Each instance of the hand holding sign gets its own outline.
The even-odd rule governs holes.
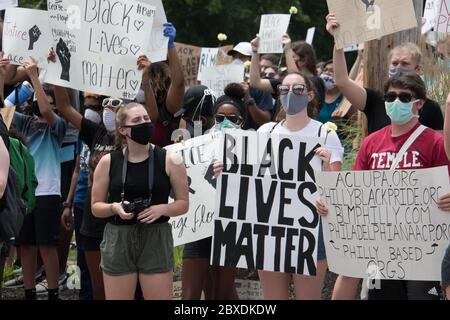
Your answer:
[[[4,78],[6,74],[6,66],[9,65],[9,60],[8,58],[4,56],[3,52],[0,52],[0,77]]]
[[[330,34],[330,35],[334,36],[336,29],[338,29],[340,25],[335,16],[333,13],[331,13],[327,15],[326,20],[327,20],[326,29]]]
[[[290,34],[285,33],[282,37],[282,42],[284,49],[284,50],[288,50],[291,49],[292,41],[289,35]]]
[[[175,41],[176,34],[176,30],[172,23],[169,22],[164,24],[164,36],[169,38],[169,42],[168,46],[170,50],[171,49],[175,47],[174,41]]]
[[[34,48],[34,44],[38,41],[40,36],[41,36],[41,32],[37,25],[34,25],[29,31],[29,45],[28,50],[33,50]]]
[[[70,64],[71,54],[66,44],[61,37],[56,48],[56,53],[61,63],[62,67],[61,79],[66,81],[70,81]]]
[[[39,74],[36,60],[34,58],[30,57],[30,59],[25,62],[24,62],[23,66],[30,79],[37,78],[39,77]]]
[[[142,82],[145,83],[149,83],[150,79],[150,73],[151,63],[146,55],[140,55],[137,60],[138,70],[142,70],[143,71],[142,76]]]

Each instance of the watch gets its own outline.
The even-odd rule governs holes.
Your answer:
[[[67,208],[71,209],[72,208],[72,204],[67,202],[64,202],[62,203],[63,209],[67,209]]]

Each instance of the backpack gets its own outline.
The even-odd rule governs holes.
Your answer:
[[[37,187],[38,183],[35,173],[35,164],[34,159],[27,148],[18,140],[10,137],[10,143],[9,150],[11,165],[18,177],[19,181],[19,188],[20,192],[19,194],[24,202],[28,213],[32,212],[35,206],[36,199],[35,196],[35,191]]]
[[[26,211],[26,207],[21,197],[21,193],[19,185],[19,179],[13,167],[10,166],[8,177],[8,180],[4,196],[4,208],[0,212],[0,242],[11,243],[17,238],[21,229]]]

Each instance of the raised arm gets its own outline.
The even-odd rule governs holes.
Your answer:
[[[150,72],[151,63],[145,55],[141,55],[138,59],[138,69],[143,70],[142,81],[142,87],[144,92],[145,98],[145,107],[149,115],[152,122],[155,124],[159,117],[159,113],[156,98],[153,89],[151,85]]]
[[[169,67],[170,69],[171,84],[169,88],[167,97],[166,102],[167,111],[172,114],[176,113],[182,108],[185,91],[185,83],[184,74],[176,50],[174,42],[175,41],[176,31],[175,27],[170,23],[165,23],[164,36],[169,37],[168,54]]]
[[[284,50],[286,62],[286,65],[288,69],[288,73],[297,73],[301,71],[298,68],[294,58],[294,54],[295,54],[292,48],[292,41],[289,35],[287,33],[282,37],[282,42],[284,46]]]
[[[338,50],[335,46],[333,57],[334,66],[334,70],[336,81],[337,86],[345,97],[347,98],[352,105],[361,111],[364,111],[367,99],[367,94],[366,90],[355,82],[350,79],[348,74],[346,61],[343,48]],[[327,17],[327,31],[333,36],[335,31],[339,27],[339,23],[333,14],[329,14]]]
[[[53,128],[55,128],[57,123],[57,119],[55,113],[54,113],[50,104],[44,91],[41,83],[39,79],[38,69],[37,64],[35,59],[30,57],[30,59],[26,61],[23,65],[32,83],[36,96],[39,108],[41,114],[43,119]]]
[[[269,80],[267,79],[261,79],[260,70],[260,57],[258,53],[259,43],[260,39],[258,34],[256,38],[251,41],[253,53],[251,62],[250,75],[250,87],[263,91],[269,92],[273,94],[273,89]]]
[[[15,85],[18,83],[29,80],[29,78],[25,68],[21,67],[22,66],[13,65],[9,64],[11,65],[7,66],[7,71],[5,80],[5,84],[10,85]]]

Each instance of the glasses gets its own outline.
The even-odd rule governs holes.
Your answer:
[[[231,115],[217,114],[215,117],[215,118],[218,124],[224,122],[225,118],[229,120],[231,122],[235,124],[239,124],[244,119],[240,116],[236,115]]]
[[[109,106],[113,106],[111,107],[117,108],[123,106],[124,104],[123,100],[119,99],[115,99],[107,98],[108,99],[104,99],[102,105],[103,108]]]
[[[306,86],[305,84],[297,84],[292,86],[292,92],[297,95],[301,95],[305,92]],[[280,95],[287,95],[289,92],[291,88],[287,85],[279,85],[278,87],[278,91]]]
[[[385,95],[385,101],[389,103],[391,103],[397,100],[397,97],[401,102],[405,103],[408,103],[412,101],[415,98],[413,94],[404,92],[405,93],[402,93],[398,94],[394,92],[390,92],[386,94]]]

